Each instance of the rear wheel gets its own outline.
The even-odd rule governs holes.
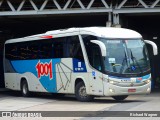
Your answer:
[[[127,98],[129,96],[127,95],[122,95],[120,96],[112,96],[112,98],[113,98],[117,101],[121,101]]]
[[[22,80],[21,89],[22,96],[26,97],[30,96],[30,93],[28,87],[27,81],[25,81],[27,80],[23,81]]]
[[[82,102],[87,102],[93,100],[93,96],[89,95],[87,95],[86,90],[86,88],[83,82],[79,82],[76,86],[75,89],[75,93],[77,100],[81,101]]]

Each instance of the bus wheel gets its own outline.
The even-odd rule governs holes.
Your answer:
[[[27,97],[31,94],[30,93],[28,87],[27,81],[26,80],[22,82],[21,86],[21,90],[22,96]]]
[[[81,101],[82,102],[87,102],[92,100],[93,98],[93,96],[87,95],[86,90],[86,88],[83,82],[79,82],[76,86],[75,89],[75,93],[77,100]]]
[[[112,98],[113,98],[117,101],[121,101],[127,98],[129,96],[127,95],[122,95],[120,96],[112,96]]]

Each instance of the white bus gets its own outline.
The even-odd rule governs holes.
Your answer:
[[[5,42],[4,57],[4,65],[5,87],[9,89],[21,91],[23,96],[27,97],[32,92],[47,92],[52,93],[75,94],[76,98],[80,101],[88,101],[92,100],[96,96],[110,96],[117,100],[124,100],[128,95],[139,94],[145,94],[150,93],[151,89],[151,72],[149,59],[145,43],[146,42],[152,45],[154,54],[155,56],[157,53],[157,46],[152,42],[147,40],[143,40],[140,34],[132,30],[122,28],[92,27],[88,27],[84,28],[72,28],[61,30],[49,31],[45,33],[21,38],[8,40]]]

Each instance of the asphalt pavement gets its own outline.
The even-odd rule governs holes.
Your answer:
[[[44,111],[43,114],[45,117],[45,119],[66,119],[72,120],[79,119],[86,120],[90,119],[97,120],[117,120],[115,119],[122,120],[134,119],[137,120],[141,119],[145,120],[149,120],[151,119],[150,115],[149,117],[139,117],[135,115],[135,116],[126,117],[129,113],[133,112],[133,114],[136,112],[149,112],[160,111],[160,90],[157,90],[150,93],[152,94],[146,95],[135,95],[129,96],[126,100],[122,101],[116,101],[114,100],[110,97],[99,97],[95,98],[92,102],[81,102],[77,101],[74,95],[67,95],[63,97],[62,96],[58,97],[53,96],[50,94],[46,94],[42,93],[32,94],[32,96],[27,98],[23,97],[22,97],[20,92],[12,91],[4,89],[0,89],[0,111],[14,111],[18,112],[39,111]],[[160,120],[160,117],[156,117],[152,116],[152,120]],[[53,116],[55,115],[57,117],[47,117],[47,115],[49,116]],[[17,117],[16,120],[21,118]],[[31,116],[30,120],[34,118],[32,117]],[[121,115],[120,112],[124,112]],[[44,118],[37,118],[40,119],[44,119]],[[4,118],[7,119],[9,118]]]

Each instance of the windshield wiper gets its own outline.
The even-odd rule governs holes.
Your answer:
[[[124,57],[122,62],[122,66],[120,70],[120,73],[122,73],[124,69],[125,64],[127,64],[128,69],[129,67],[129,65],[127,59],[128,59],[125,51],[124,50],[125,57]]]
[[[139,68],[141,73],[143,73],[141,66],[139,65],[139,63],[138,63],[137,59],[133,56],[132,50],[130,48],[131,58],[133,62],[133,65],[134,65],[134,63],[136,63],[139,69]],[[135,62],[134,62],[135,61]],[[134,66],[133,66],[134,67]],[[135,69],[135,68],[134,69]]]

